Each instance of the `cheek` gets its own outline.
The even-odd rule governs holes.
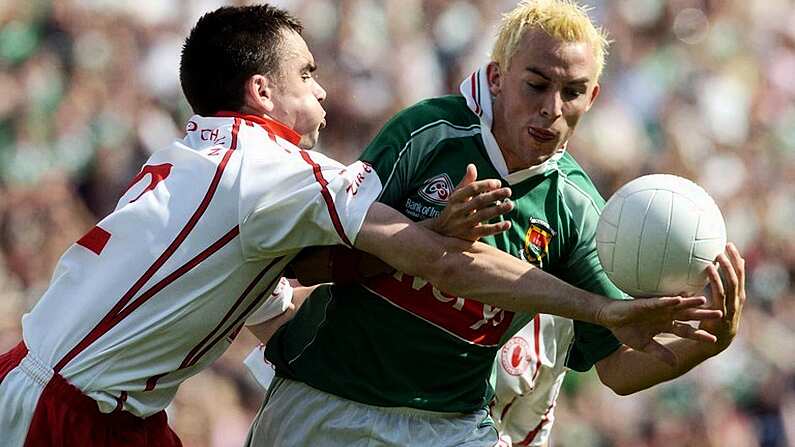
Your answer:
[[[563,112],[566,123],[569,128],[572,129],[575,127],[586,110],[586,104],[583,100],[581,104],[580,102],[570,104],[570,106],[564,108]]]
[[[300,126],[303,130],[308,131],[317,126],[322,118],[323,114],[323,110],[322,107],[314,97],[310,96],[309,97],[305,96],[297,104],[298,111],[297,116],[297,127]]]

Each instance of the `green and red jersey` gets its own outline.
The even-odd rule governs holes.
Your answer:
[[[490,381],[494,358],[501,345],[534,317],[528,314],[516,313],[445,293],[423,279],[398,272],[351,286],[324,286],[317,289],[292,320],[279,330],[267,346],[266,357],[276,366],[278,375],[301,381],[320,390],[369,405],[410,407],[441,412],[471,412],[485,407],[494,393]],[[509,231],[481,241],[537,266],[575,286],[610,297],[623,298],[623,294],[608,280],[597,259],[594,236],[599,214],[604,202],[588,177],[569,154],[561,151],[541,166],[508,175],[486,142],[494,139],[482,120],[480,106],[472,108],[473,97],[449,96],[427,100],[405,110],[391,119],[359,158],[373,166],[384,186],[379,200],[417,221],[438,216],[470,163],[476,164],[480,179],[495,178],[512,187],[515,210],[501,218],[513,222]],[[605,328],[575,321],[575,339],[568,351],[567,366],[582,372],[618,348],[619,342]]]

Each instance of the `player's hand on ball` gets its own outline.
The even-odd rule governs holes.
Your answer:
[[[721,319],[707,320],[700,322],[700,328],[714,335],[717,339],[715,346],[718,352],[727,348],[735,337],[737,333],[743,308],[746,301],[745,280],[745,261],[734,244],[728,243],[725,252],[719,255],[716,260],[717,265],[708,266],[707,272],[710,283],[710,307],[721,310],[724,315]]]
[[[486,223],[491,219],[509,212],[513,209],[514,205],[508,198],[511,194],[511,189],[502,186],[498,180],[485,180],[477,181],[477,170],[473,164],[469,164],[464,177],[451,195],[446,206],[441,215],[430,222],[430,228],[440,234],[465,240],[476,241],[482,237],[503,232],[510,228],[510,222]]]

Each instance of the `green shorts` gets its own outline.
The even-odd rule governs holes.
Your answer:
[[[486,409],[469,414],[453,413],[440,413],[401,407],[379,407],[362,404],[320,391],[300,382],[277,377],[272,383],[265,401],[256,416],[249,433],[246,445],[250,447],[292,446],[354,447],[384,447],[388,446],[437,447],[494,447],[498,441],[498,434]]]

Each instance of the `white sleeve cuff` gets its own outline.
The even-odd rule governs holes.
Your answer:
[[[254,313],[249,316],[245,323],[246,326],[252,326],[260,324],[279,316],[287,310],[292,302],[293,289],[286,278],[281,278],[271,295],[265,301]]]

